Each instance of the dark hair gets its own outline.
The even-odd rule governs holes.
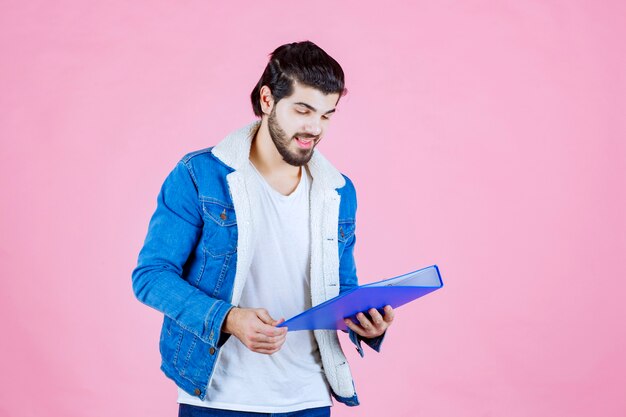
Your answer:
[[[254,114],[261,118],[263,114],[260,103],[260,91],[263,84],[268,86],[276,103],[283,98],[290,96],[293,92],[293,82],[296,81],[304,85],[318,89],[325,94],[338,93],[341,97],[348,93],[344,85],[344,73],[339,63],[318,46],[309,41],[301,41],[280,46],[270,54],[270,59],[260,79],[250,95]]]

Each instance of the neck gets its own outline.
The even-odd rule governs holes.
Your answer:
[[[249,158],[259,172],[265,176],[272,176],[276,175],[290,177],[299,177],[301,172],[301,167],[291,165],[284,161],[273,142],[270,135],[267,123],[267,118],[264,117],[259,128],[256,133],[252,141]]]

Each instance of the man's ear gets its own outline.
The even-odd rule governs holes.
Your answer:
[[[265,85],[263,85],[260,90],[260,103],[262,112],[266,115],[270,114],[273,108],[274,104],[274,98],[271,91],[269,87]]]

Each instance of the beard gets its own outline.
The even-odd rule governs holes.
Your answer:
[[[308,163],[312,156],[315,147],[320,139],[308,134],[297,134],[290,138],[287,135],[280,125],[276,117],[275,111],[276,107],[274,106],[268,118],[268,128],[270,136],[277,150],[285,162],[293,166],[302,166]],[[315,138],[312,147],[309,149],[296,148],[298,149],[290,149],[290,144],[296,137],[305,138]]]

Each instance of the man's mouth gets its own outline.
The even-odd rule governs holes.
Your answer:
[[[301,148],[308,149],[312,147],[314,143],[314,138],[305,138],[295,137],[296,142]]]

